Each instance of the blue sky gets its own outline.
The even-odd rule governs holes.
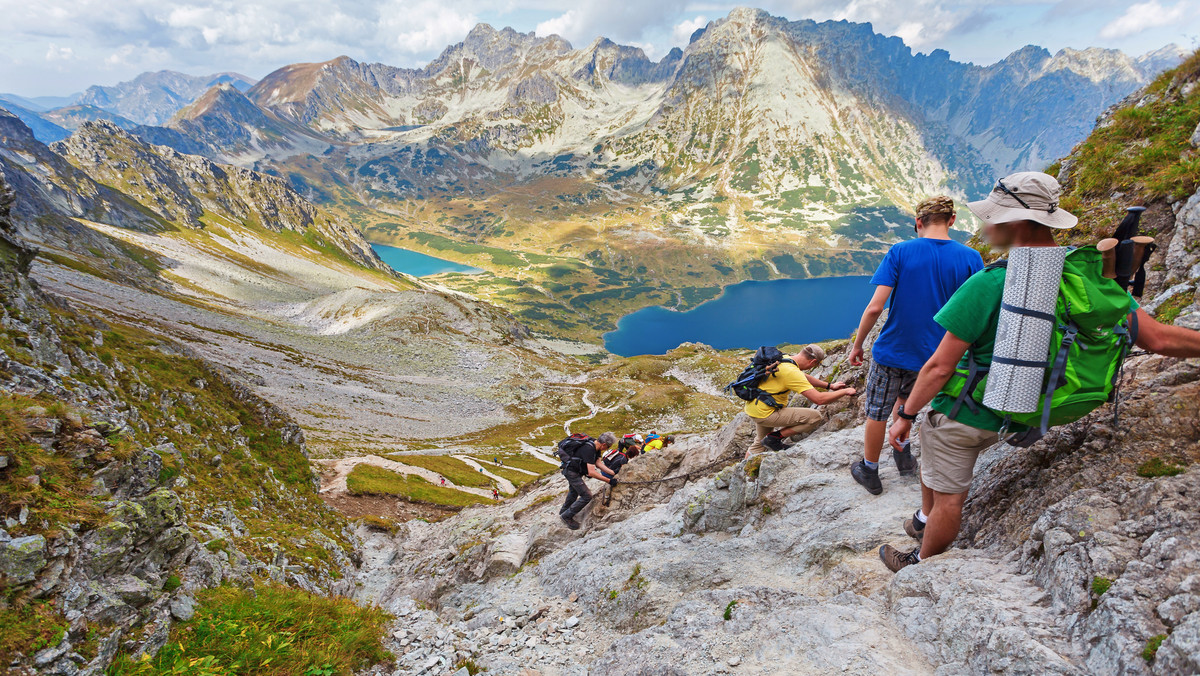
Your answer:
[[[423,65],[449,44],[459,41],[478,21],[544,34],[559,33],[580,47],[599,36],[642,47],[655,59],[674,46],[684,46],[691,31],[708,21],[721,18],[740,3],[667,0],[119,0],[0,0],[0,13],[8,24],[0,54],[0,90],[30,96],[70,94],[93,84],[112,84],[148,70],[173,69],[195,74],[232,70],[257,78],[286,63],[324,60],[343,54],[362,60],[405,66]],[[955,59],[987,65],[1029,43],[1055,50],[1065,47],[1112,47],[1139,54],[1173,43],[1192,48],[1200,46],[1200,0],[1146,0],[1138,2],[1103,0],[1015,0],[1001,5],[968,0],[854,0],[848,3],[819,0],[764,0],[756,5],[788,19],[845,19],[871,22],[880,33],[900,36],[916,51],[946,48]]]

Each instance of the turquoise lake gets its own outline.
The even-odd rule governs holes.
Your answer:
[[[450,272],[471,274],[482,272],[480,268],[464,265],[411,250],[379,244],[371,244],[372,248],[381,259],[396,271],[420,277]]]
[[[617,355],[663,354],[685,342],[700,342],[718,349],[755,348],[763,345],[800,344],[848,337],[857,327],[862,311],[874,292],[869,276],[748,281],[726,287],[722,295],[685,312],[674,311],[661,307],[645,308],[619,319],[617,330],[604,334],[605,349]]]

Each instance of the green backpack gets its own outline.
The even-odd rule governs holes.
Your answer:
[[[1131,297],[1117,282],[1102,275],[1102,255],[1093,245],[1074,249],[1066,255],[1056,306],[1054,329],[1046,362],[1037,364],[1047,369],[1037,410],[1031,413],[1019,413],[997,410],[992,411],[1005,420],[1005,426],[1014,422],[1040,431],[1029,439],[1030,443],[1046,433],[1049,428],[1075,421],[1107,402],[1114,401],[1123,363],[1136,339],[1137,325]],[[961,366],[942,391],[956,399],[950,417],[954,419],[964,404],[974,413],[981,408],[987,381],[988,367],[977,364],[969,351],[966,366]],[[1007,260],[987,266],[984,275],[990,270],[1007,267]]]

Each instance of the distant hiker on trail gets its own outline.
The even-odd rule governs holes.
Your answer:
[[[872,494],[879,495],[883,490],[879,475],[879,458],[884,444],[887,421],[907,398],[921,368],[937,348],[945,331],[933,319],[934,315],[968,278],[983,267],[981,255],[973,249],[951,239],[949,231],[956,219],[953,199],[937,195],[923,201],[916,207],[915,228],[918,239],[904,241],[891,247],[871,279],[877,290],[863,313],[850,356],[850,363],[856,367],[864,361],[864,342],[891,299],[888,319],[873,346],[866,388],[866,416],[864,458],[851,466],[852,477]],[[900,475],[911,475],[918,467],[908,445],[901,450],[893,450],[893,458]]]
[[[494,487],[493,486],[492,494],[493,500],[499,500],[500,496],[498,490]]]
[[[771,347],[760,348],[751,365],[744,374],[755,368],[765,369],[766,377],[747,388],[736,383],[730,386],[741,398],[748,399],[744,409],[757,426],[755,440],[748,450],[746,458],[769,449],[778,451],[785,449],[784,438],[810,431],[819,425],[823,419],[822,413],[814,408],[787,407],[791,393],[801,394],[817,405],[827,404],[846,396],[854,396],[857,392],[842,382],[830,383],[806,374],[805,370],[815,367],[825,358],[825,352],[819,345],[809,345],[791,357],[784,356],[778,349]],[[767,362],[757,367],[757,362]],[[824,392],[815,388],[829,389]]]
[[[592,499],[592,494],[585,482],[585,477],[590,477],[604,481],[614,486],[619,482],[614,474],[600,457],[618,442],[613,432],[604,432],[597,440],[582,434],[574,434],[560,442],[557,447],[557,454],[562,461],[562,474],[567,480],[569,489],[559,516],[565,525],[572,530],[577,530],[581,527],[574,517],[588,505]]]
[[[439,476],[441,486],[446,486],[446,480],[444,476]]]
[[[993,264],[970,278],[934,317],[946,331],[936,351],[923,368],[888,437],[897,450],[908,440],[916,412],[932,401],[932,410],[920,429],[922,453],[922,507],[904,525],[906,532],[922,544],[909,552],[887,545],[880,548],[880,558],[893,572],[945,551],[957,536],[977,456],[1000,440],[1001,430],[1014,433],[1009,442],[1028,447],[1048,426],[1073,421],[1103,403],[1116,384],[1115,369],[1126,356],[1130,341],[1148,351],[1179,358],[1200,357],[1200,333],[1154,321],[1119,284],[1102,276],[1102,253],[1094,247],[1081,247],[1064,254],[1063,279],[1072,282],[1059,285],[1055,315],[1003,304],[1007,267]],[[993,248],[1010,250],[1010,261],[1032,256],[1039,251],[1017,247],[1055,248],[1054,229],[1072,229],[1079,219],[1058,207],[1060,188],[1054,177],[1038,172],[1021,172],[1001,179],[987,198],[968,205],[988,227],[984,230]],[[1055,326],[1045,362],[993,357],[1002,313],[1009,322],[1013,313]],[[1012,373],[1011,367],[1034,369],[1040,383],[1030,392],[1015,393],[1037,402],[1034,413],[999,412],[982,404],[986,382],[981,373],[1005,382],[998,374]],[[1014,421],[1017,416],[1031,424]]]

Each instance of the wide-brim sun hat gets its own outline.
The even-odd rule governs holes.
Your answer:
[[[1078,217],[1058,207],[1061,188],[1055,178],[1041,172],[1018,172],[997,180],[997,184],[985,199],[968,203],[968,207],[979,219],[988,224],[998,224],[1026,220],[1035,222],[1057,229],[1069,229],[1078,224]]]

